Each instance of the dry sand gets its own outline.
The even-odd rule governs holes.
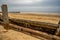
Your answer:
[[[60,16],[58,17],[57,18],[55,14],[55,16],[48,16],[39,14],[39,15],[27,14],[23,14],[21,13],[22,14],[18,13],[13,14],[15,13],[10,13],[9,16],[11,18],[22,19],[35,21],[45,22],[49,23],[58,24],[59,20],[60,20]],[[59,15],[57,15],[57,16],[58,16]]]
[[[1,32],[1,30],[6,30],[3,28],[4,27],[0,25],[0,36],[0,40],[40,40],[40,39],[33,37],[29,35],[25,34],[21,32],[19,32],[12,30],[7,30],[9,31],[5,33]]]
[[[22,19],[35,21],[45,22],[49,23],[58,24],[58,23],[60,19],[60,14],[56,13],[45,13],[33,12],[28,13],[30,12],[22,12],[20,13],[9,13],[9,17],[11,18]],[[1,14],[1,13],[0,12],[0,14]],[[34,13],[35,13],[35,14],[34,15]],[[48,16],[47,17],[47,15],[48,15]],[[52,17],[52,15],[53,15],[53,16]]]

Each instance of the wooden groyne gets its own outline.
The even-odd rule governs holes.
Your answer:
[[[42,22],[33,21],[27,20],[20,19],[22,20],[18,19],[10,19],[10,22],[13,24],[21,26],[32,29],[45,32],[52,34],[56,34],[55,33],[58,27],[58,24],[54,24]]]
[[[28,28],[39,31],[46,32],[46,33],[55,35],[55,33],[58,27],[58,24],[54,24],[42,22],[34,21],[27,20],[19,19],[15,19],[11,18],[13,19],[9,19],[9,22],[13,24],[27,28]]]
[[[54,24],[42,22],[34,21],[29,20],[19,19],[9,18],[8,16],[7,5],[2,5],[1,9],[2,7],[2,17],[0,18],[1,22],[1,25],[3,25],[5,29],[14,29],[12,30],[18,29],[16,30],[21,32],[22,31],[23,32],[30,33],[30,35],[35,35],[39,37],[42,37],[42,40],[46,40],[44,39],[51,40],[60,40],[60,36],[59,38],[60,32],[60,22],[59,20],[59,24]],[[55,35],[52,35],[53,34]],[[56,35],[57,35],[57,36],[56,37]]]

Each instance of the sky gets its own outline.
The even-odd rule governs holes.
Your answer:
[[[36,12],[60,12],[60,0],[0,0],[0,12],[1,10],[1,5],[3,4],[7,4],[8,6],[8,11],[23,11]]]

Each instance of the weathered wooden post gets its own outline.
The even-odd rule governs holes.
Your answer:
[[[56,35],[59,36],[60,36],[60,21],[59,21],[57,30]]]
[[[8,13],[7,5],[5,4],[4,4],[1,6],[2,10],[2,18],[4,26],[4,28],[8,29],[9,22]]]

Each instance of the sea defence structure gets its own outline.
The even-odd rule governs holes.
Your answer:
[[[21,31],[25,33],[26,32],[26,33],[30,33],[31,36],[32,34],[38,36],[38,37],[42,37],[48,40],[60,40],[59,35],[60,35],[60,20],[59,23],[56,25],[55,24],[45,23],[44,22],[36,22],[36,21],[31,21],[31,20],[13,19],[13,18],[10,18],[8,17],[8,9],[6,4],[4,4],[1,7],[2,8],[2,16],[1,16],[1,20],[3,20],[3,22],[2,23],[5,29],[9,29],[10,28],[10,29],[13,29],[14,30],[17,29],[17,31],[21,32]],[[51,32],[51,29],[53,32],[54,30],[56,31],[53,36],[53,34],[48,34],[49,33],[43,32],[48,30],[48,32],[50,31]],[[49,29],[49,30],[48,29]]]

